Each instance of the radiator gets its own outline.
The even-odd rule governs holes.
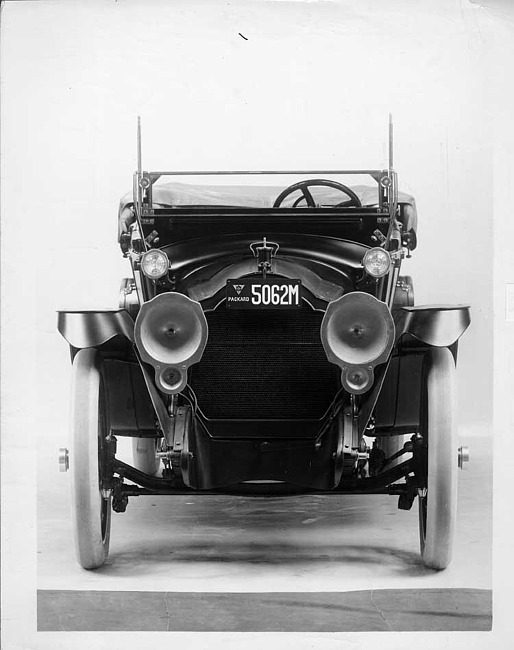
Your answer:
[[[307,304],[299,310],[248,310],[227,310],[223,303],[214,311],[206,314],[209,327],[208,343],[201,361],[191,368],[190,384],[196,394],[199,407],[208,419],[316,419],[323,415],[338,389],[339,370],[327,361],[319,336],[322,313],[313,311]]]

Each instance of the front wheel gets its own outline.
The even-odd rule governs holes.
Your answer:
[[[451,560],[457,501],[457,480],[458,458],[456,433],[454,419],[455,381],[455,361],[448,348],[432,348],[426,358],[423,375],[421,409],[421,433],[423,437],[424,467],[426,474],[426,490],[421,490],[419,497],[419,521],[420,549],[424,564],[433,569],[445,569]]]
[[[110,432],[109,420],[100,354],[94,349],[84,349],[78,351],[74,359],[72,369],[71,421],[70,460],[73,527],[77,560],[84,569],[94,569],[100,567],[106,560],[109,549],[111,514],[111,499],[110,490],[102,490],[102,482],[108,471],[110,458],[107,438]]]

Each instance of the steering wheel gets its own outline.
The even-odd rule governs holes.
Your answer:
[[[316,207],[314,199],[309,189],[312,186],[317,186],[330,187],[338,190],[350,197],[349,200],[337,204],[332,207],[348,207],[353,206],[358,207],[362,207],[362,203],[356,193],[348,187],[336,181],[321,179],[313,179],[299,182],[289,186],[281,192],[273,204],[273,208],[278,208],[288,196],[298,190],[302,191],[302,195],[295,202],[293,207],[297,207],[301,200],[306,200],[308,207]]]

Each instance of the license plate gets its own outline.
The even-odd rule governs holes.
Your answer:
[[[268,278],[247,278],[231,280],[227,280],[226,291],[226,306],[231,309],[292,309],[301,307],[301,280],[288,280],[266,277]]]

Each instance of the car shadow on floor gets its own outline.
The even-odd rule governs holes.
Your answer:
[[[134,575],[147,575],[149,565],[198,564],[240,565],[271,567],[283,566],[304,568],[330,564],[333,571],[346,566],[354,565],[386,567],[393,575],[414,576],[432,575],[434,571],[424,566],[418,553],[379,545],[331,544],[318,545],[314,547],[292,543],[232,542],[224,540],[221,544],[203,541],[185,540],[168,546],[148,539],[148,543],[133,550],[118,552],[113,548],[106,564],[95,572],[111,576]]]

